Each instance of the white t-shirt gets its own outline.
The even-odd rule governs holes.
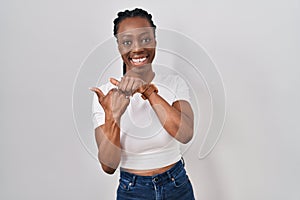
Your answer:
[[[160,168],[176,162],[181,159],[180,143],[167,132],[163,127],[148,100],[143,100],[140,94],[136,93],[130,100],[130,103],[121,118],[120,137],[122,151],[120,167],[124,168],[140,170]],[[185,100],[190,102],[189,89],[185,81],[179,75],[156,75],[151,83],[155,84],[158,89],[158,94],[167,101],[170,105],[177,100]],[[93,123],[95,128],[105,123],[105,114],[100,104],[96,95],[94,95],[92,113],[93,111]],[[104,94],[114,87],[110,82],[101,86],[100,88]]]

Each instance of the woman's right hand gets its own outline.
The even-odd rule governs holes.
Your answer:
[[[124,92],[121,91],[115,88],[111,89],[105,96],[103,93],[100,89],[96,87],[94,87],[90,88],[90,90],[96,93],[98,97],[98,100],[103,109],[105,113],[105,120],[115,120],[119,122],[120,119],[129,104],[130,100],[129,98],[125,96]]]

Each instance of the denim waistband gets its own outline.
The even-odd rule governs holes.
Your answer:
[[[184,169],[184,162],[183,158],[177,162],[174,166],[165,172],[151,176],[142,176],[138,175],[123,171],[120,171],[120,178],[129,180],[132,184],[137,183],[150,183],[164,184],[164,183],[169,181],[178,174]]]

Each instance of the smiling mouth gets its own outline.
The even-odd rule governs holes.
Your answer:
[[[132,65],[137,66],[142,66],[146,64],[147,64],[148,58],[148,56],[143,56],[145,57],[133,58],[129,58],[130,61]]]

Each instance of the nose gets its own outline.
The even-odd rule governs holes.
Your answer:
[[[140,52],[144,51],[143,46],[138,42],[140,41],[135,40],[137,41],[134,41],[131,51],[134,53]]]

